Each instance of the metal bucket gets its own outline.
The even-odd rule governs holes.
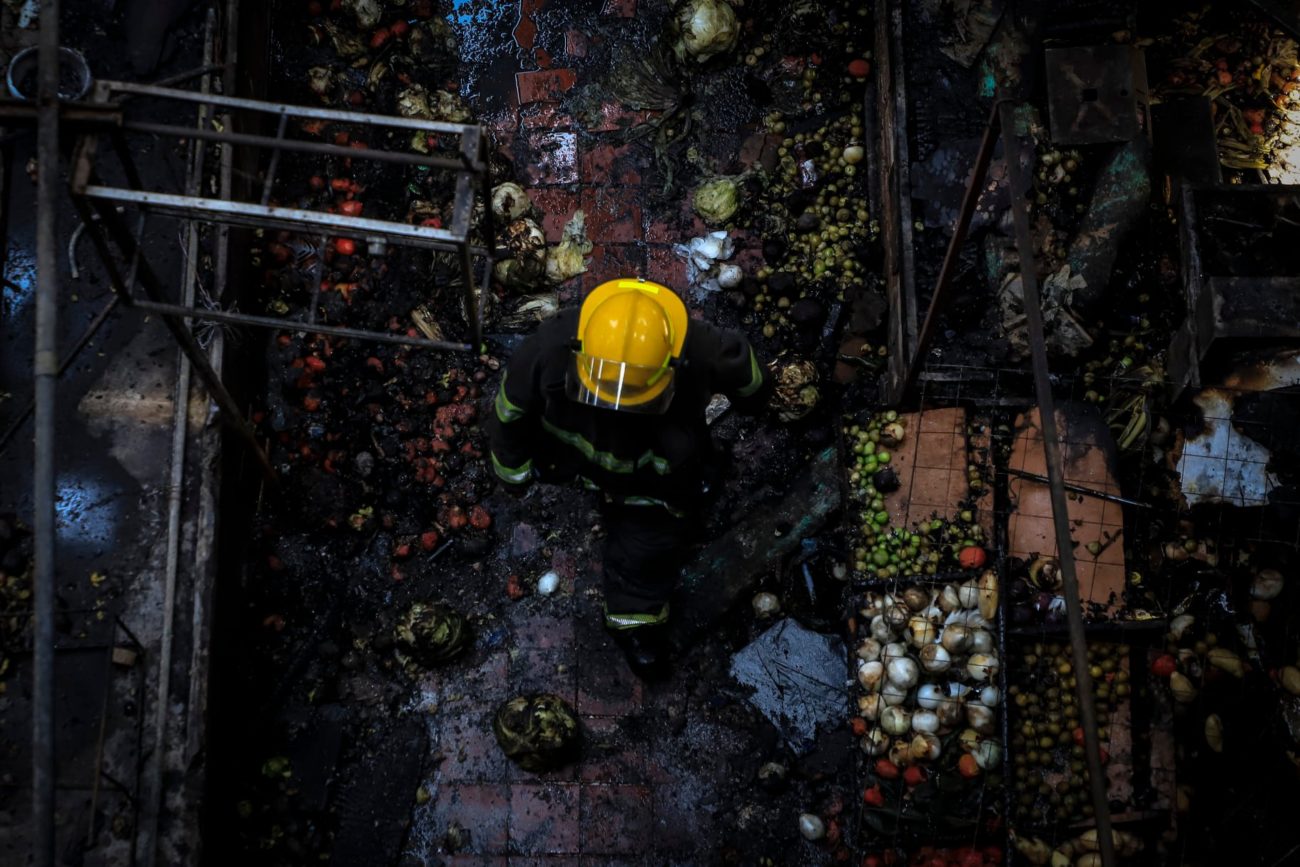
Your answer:
[[[58,97],[63,100],[78,100],[85,96],[91,85],[92,79],[87,61],[81,53],[70,48],[60,47],[58,51],[60,72]],[[6,74],[6,82],[9,93],[15,98],[30,101],[36,98],[38,62],[38,47],[30,47],[21,51],[12,58]]]

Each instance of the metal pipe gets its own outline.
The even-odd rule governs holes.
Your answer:
[[[283,149],[278,145],[274,148],[266,174],[259,204],[265,206],[269,204],[279,164]],[[276,139],[279,143],[284,141],[288,117],[281,114],[277,129]],[[194,192],[186,192],[191,196]]]
[[[337,326],[333,326],[219,310],[206,310],[162,302],[139,300],[133,305],[138,309],[186,319],[195,319],[275,329],[290,332],[304,332],[444,351],[467,352],[475,351],[471,344],[414,338]]]
[[[1100,854],[1104,867],[1112,867],[1116,864],[1105,775],[1101,759],[1093,680],[1090,671],[1065,490],[1055,413],[1055,400],[1052,394],[1036,270],[1037,262],[1025,202],[1017,198],[1013,191],[1022,189],[1013,104],[1005,99],[1000,101],[999,108],[1010,188],[1013,192],[1011,203],[1019,255],[1023,304],[1031,350],[1034,379],[1050,491],[1058,560],[1062,577],[1062,592],[1065,597],[1078,703]]]
[[[35,412],[33,504],[34,541],[33,612],[32,785],[32,863],[37,867],[53,867],[55,858],[54,653],[56,495],[55,454],[55,405],[59,362],[57,345],[58,249],[56,234],[56,206],[60,161],[59,134],[59,0],[43,0],[40,11],[38,90],[36,239],[37,279],[35,310],[34,376]]]
[[[182,127],[173,125],[136,121],[126,121],[120,126],[125,131],[179,138],[199,138],[226,143],[272,148],[279,147],[292,151],[344,158],[366,160],[462,171],[468,168],[458,159],[424,156],[414,153],[357,148],[331,144],[290,139],[277,140],[271,137],[254,134]]]
[[[273,114],[286,114],[292,117],[333,121],[430,132],[463,134],[467,125],[404,117],[303,106],[296,106],[222,95],[202,94],[191,91],[106,79],[103,84],[112,92],[159,97]]]

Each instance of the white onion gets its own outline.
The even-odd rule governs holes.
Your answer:
[[[981,704],[991,708],[996,708],[1000,695],[999,690],[996,686],[990,685],[984,687],[979,694],[979,700]]]
[[[877,726],[873,726],[860,740],[860,748],[869,755],[879,756],[885,753],[889,747],[890,740],[887,734]]]
[[[917,647],[924,647],[934,642],[937,637],[937,630],[935,625],[927,618],[922,615],[914,615],[909,619],[908,626],[911,643]]]
[[[958,590],[958,596],[962,607],[966,609],[973,609],[978,606],[979,598],[979,590],[977,582],[973,579],[963,583]]]
[[[993,650],[994,645],[993,636],[987,630],[981,629],[972,629],[971,634],[970,650],[974,653],[987,653]]]
[[[954,623],[944,627],[940,638],[940,642],[944,648],[954,655],[965,652],[970,643],[970,631],[963,625]]]
[[[880,722],[880,727],[887,733],[894,736],[899,736],[910,730],[911,716],[906,709],[896,706],[889,706],[881,713]]]
[[[933,710],[939,706],[944,699],[942,691],[938,685],[931,683],[927,683],[920,686],[917,693],[916,701],[919,706],[927,710]]]
[[[882,645],[876,640],[872,638],[866,638],[858,647],[856,654],[859,659],[863,661],[870,661],[879,659],[881,653]]]
[[[885,645],[882,649],[881,660],[887,664],[894,660],[908,657],[908,653],[907,646],[900,642],[892,642]]]
[[[968,724],[978,732],[987,734],[993,731],[995,720],[995,715],[993,710],[980,704],[969,703],[964,706]]]
[[[927,710],[923,710],[915,712],[912,717],[911,724],[914,731],[926,733],[932,733],[937,732],[940,726],[940,721],[938,716],[935,712]]]
[[[946,585],[941,592],[938,601],[939,607],[945,612],[951,612],[961,608],[961,602],[955,585]]]
[[[974,653],[967,659],[966,670],[969,678],[976,682],[986,682],[995,677],[999,669],[999,661],[995,655],[984,653]]]
[[[863,689],[869,692],[873,692],[879,689],[885,669],[884,663],[876,660],[862,662],[859,666],[857,673],[858,680]]]
[[[814,814],[804,813],[799,816],[798,823],[799,830],[802,836],[806,839],[812,841],[820,840],[825,836],[826,830],[823,820]]]
[[[936,713],[942,726],[946,728],[953,728],[960,724],[963,718],[963,712],[965,704],[961,697],[949,697],[943,699],[936,709]]]
[[[874,693],[859,698],[858,705],[859,712],[862,717],[870,721],[877,721],[885,706],[882,696],[878,693]]]
[[[886,705],[893,706],[901,704],[907,698],[908,689],[888,681],[880,689],[880,694]]]
[[[716,279],[720,287],[726,289],[731,289],[740,285],[744,276],[743,271],[739,266],[732,264],[723,264],[720,268]]]
[[[537,588],[538,595],[548,596],[555,592],[558,588],[560,583],[560,578],[557,572],[552,571],[548,571],[538,579]]]
[[[1252,583],[1251,596],[1257,600],[1271,600],[1277,597],[1282,592],[1284,585],[1284,579],[1280,571],[1270,568],[1260,569]]]
[[[887,675],[890,682],[909,689],[917,683],[919,676],[919,667],[915,661],[907,657],[903,657],[889,661],[887,668]]]
[[[942,743],[936,735],[928,733],[917,733],[912,740],[909,749],[910,756],[913,761],[932,761],[938,759],[942,751]]]
[[[928,673],[941,673],[949,669],[951,662],[951,655],[941,644],[933,643],[922,647],[918,655],[922,666]]]
[[[979,767],[984,770],[994,770],[1000,765],[1002,758],[1002,747],[994,740],[981,740],[974,751],[976,762]]]
[[[883,615],[877,615],[872,618],[870,628],[871,636],[879,642],[883,644],[893,641],[896,636],[887,624]]]
[[[890,628],[896,631],[901,629],[906,626],[910,617],[910,613],[905,606],[895,603],[886,607],[884,614],[886,621]]]

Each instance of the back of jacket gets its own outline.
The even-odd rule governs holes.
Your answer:
[[[570,307],[548,321],[522,343],[509,362],[495,399],[495,410],[488,424],[494,470],[503,481],[520,484],[535,475],[544,480],[584,479],[615,497],[638,497],[661,501],[675,508],[688,509],[699,495],[713,445],[704,415],[713,394],[725,394],[742,412],[760,402],[764,384],[762,369],[743,334],[691,319],[679,367],[674,372],[674,395],[666,413],[651,415],[579,404],[565,396],[565,381],[573,362],[572,346],[576,333],[579,309]]]

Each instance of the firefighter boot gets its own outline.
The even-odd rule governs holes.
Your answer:
[[[669,649],[667,641],[666,627],[662,625],[648,625],[630,629],[610,630],[612,636],[625,655],[629,667],[636,676],[645,681],[659,681],[667,678],[670,672],[669,663]]]

